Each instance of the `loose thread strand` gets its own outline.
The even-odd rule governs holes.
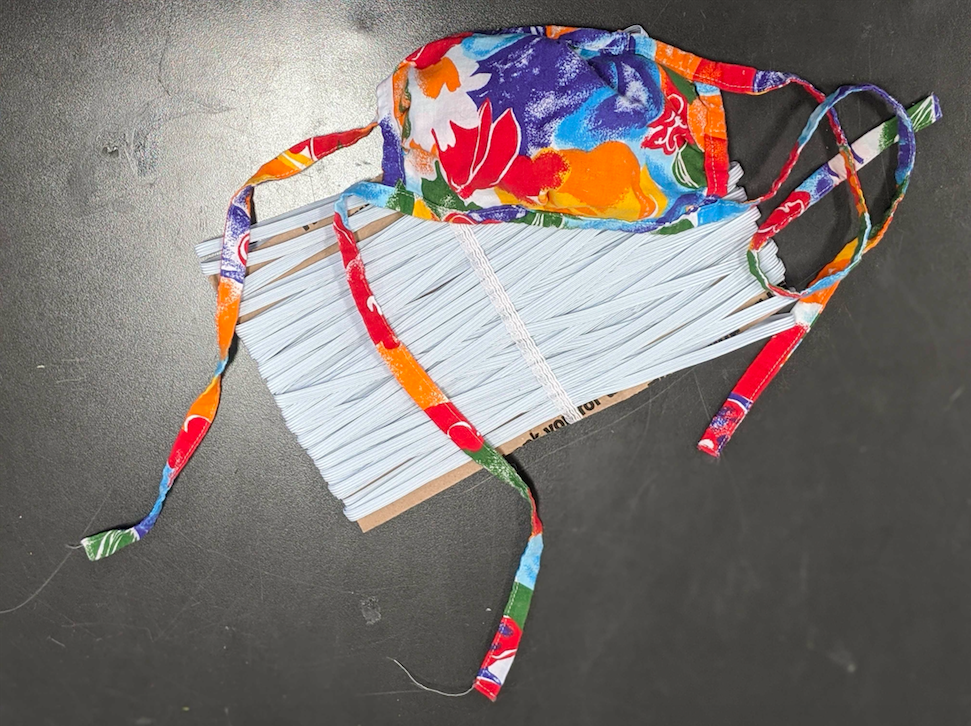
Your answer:
[[[459,693],[451,693],[442,691],[425,685],[420,682],[411,674],[407,668],[396,659],[388,657],[388,659],[395,663],[406,675],[412,683],[421,689],[428,692],[447,697],[461,697],[467,695],[472,692],[474,688],[474,684],[464,691]]]

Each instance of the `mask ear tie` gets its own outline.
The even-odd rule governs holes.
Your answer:
[[[219,358],[213,376],[205,389],[191,405],[176,436],[161,478],[156,499],[149,513],[133,526],[111,529],[83,538],[80,543],[90,561],[102,559],[145,537],[157,521],[167,495],[176,479],[206,435],[216,414],[219,401],[222,375],[229,361],[230,349],[234,337],[245,276],[252,218],[252,197],[255,186],[264,182],[288,178],[302,171],[337,150],[355,143],[369,134],[377,124],[373,122],[367,126],[347,131],[312,137],[293,146],[262,166],[233,196],[228,209],[222,242],[215,317]]]
[[[941,115],[938,99],[931,95],[905,111],[897,101],[874,85],[841,87],[817,109],[800,138],[800,148],[823,114],[848,95],[864,91],[874,92],[888,102],[896,116],[871,131],[811,175],[774,210],[752,239],[748,254],[750,269],[768,292],[793,298],[793,327],[772,337],[743,375],[709,425],[698,444],[699,450],[717,457],[758,398],[799,345],[823,310],[839,284],[866,253],[882,239],[907,188],[914,161],[915,140],[914,133],[939,119]],[[853,187],[861,222],[858,236],[846,244],[834,260],[821,270],[806,290],[795,291],[770,284],[760,266],[757,252],[770,239],[847,178]],[[871,224],[855,172],[894,144],[898,143],[895,193],[883,218],[874,228]]]
[[[349,220],[347,199],[359,185],[345,191],[335,205],[333,224],[350,292],[376,350],[403,389],[443,433],[470,458],[518,493],[529,504],[530,532],[496,633],[480,666],[472,687],[492,700],[496,699],[516,656],[535,587],[543,546],[543,528],[532,491],[516,470],[496,449],[491,446],[433,380],[396,334],[382,312],[368,281],[366,267]]]

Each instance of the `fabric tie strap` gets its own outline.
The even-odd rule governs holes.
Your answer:
[[[215,317],[219,358],[213,377],[207,387],[191,405],[177,434],[162,474],[156,500],[148,515],[132,527],[111,529],[83,538],[81,543],[89,560],[102,559],[145,537],[154,525],[162,509],[165,499],[175,480],[204,438],[214,419],[219,403],[221,378],[229,360],[229,353],[235,331],[245,274],[252,216],[252,195],[255,186],[263,182],[289,178],[337,150],[355,143],[369,134],[376,122],[357,129],[314,137],[293,146],[262,166],[233,196],[227,214],[222,245]]]
[[[496,698],[516,655],[526,617],[530,606],[543,548],[542,526],[531,490],[507,460],[492,447],[441,390],[407,348],[397,337],[379,307],[369,285],[357,241],[349,226],[347,200],[354,192],[351,186],[336,203],[333,223],[351,293],[377,351],[402,387],[445,435],[474,461],[514,489],[530,506],[530,532],[498,629],[475,678],[474,688],[492,700]]]
[[[698,449],[715,457],[719,455],[758,398],[792,354],[819,316],[840,282],[863,255],[881,240],[905,191],[914,159],[913,134],[938,120],[942,116],[938,98],[932,94],[904,112],[891,98],[896,116],[866,134],[853,144],[851,149],[855,167],[861,168],[901,139],[906,139],[910,149],[900,148],[896,176],[896,193],[885,216],[875,230],[868,229],[864,244],[860,245],[860,237],[847,243],[834,260],[821,271],[805,291],[798,293],[768,287],[773,293],[799,297],[792,311],[796,325],[770,339],[737,383],[699,441]],[[848,177],[848,170],[840,154],[808,177],[770,214],[749,247],[756,250]],[[841,95],[839,90],[830,97],[835,102],[857,90],[873,90],[872,87],[851,87]],[[756,261],[752,273],[760,276]]]
[[[531,490],[513,467],[485,439],[445,395],[396,336],[382,314],[368,284],[356,240],[349,227],[347,201],[353,192],[354,186],[340,197],[333,223],[352,296],[375,346],[400,384],[446,436],[476,462],[516,490],[530,506],[530,532],[499,626],[475,679],[474,689],[495,700],[515,657],[535,585],[543,547],[542,526]],[[101,559],[144,537],[155,523],[172,484],[208,431],[218,407],[221,376],[227,365],[238,316],[246,269],[254,187],[262,182],[289,178],[338,149],[354,144],[375,128],[376,122],[357,129],[320,136],[300,142],[261,167],[233,197],[228,210],[221,251],[217,296],[216,324],[219,361],[209,386],[190,406],[163,471],[157,499],[148,515],[133,527],[112,529],[84,538],[81,543],[90,560]]]

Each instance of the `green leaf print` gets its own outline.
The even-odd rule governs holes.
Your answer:
[[[694,84],[684,77],[665,69],[664,69],[673,85],[684,97],[689,104],[699,96]]]
[[[694,227],[694,225],[691,220],[684,218],[674,223],[658,229],[655,233],[663,235],[676,234]]]
[[[414,197],[412,193],[406,190],[402,181],[398,180],[396,183],[394,190],[389,197],[386,204],[388,208],[393,209],[408,215],[412,215],[414,207]]]
[[[441,170],[440,164],[436,161],[436,175],[434,179],[423,179],[421,184],[422,196],[426,202],[441,208],[451,210],[465,211],[480,208],[475,205],[467,204],[448,184]]]
[[[696,189],[704,187],[707,183],[707,178],[704,167],[704,153],[696,146],[692,144],[687,144],[681,147],[675,155],[673,167],[674,175],[679,184],[689,188]]]

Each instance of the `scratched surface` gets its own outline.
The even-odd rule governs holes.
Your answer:
[[[435,3],[339,2],[201,5],[110,1],[0,5],[0,724],[44,724],[512,724],[960,724],[971,711],[969,451],[971,307],[968,303],[971,31],[967,0],[860,2],[716,1]],[[370,120],[374,86],[399,58],[423,42],[459,29],[541,21],[619,28],[641,21],[654,36],[711,57],[794,71],[829,89],[845,81],[873,80],[908,104],[935,90],[943,100],[944,121],[921,133],[911,190],[887,239],[841,287],[833,304],[718,462],[696,453],[693,443],[756,349],[751,348],[658,383],[631,400],[522,449],[516,457],[537,489],[549,541],[522,650],[499,702],[439,697],[416,690],[389,658],[397,658],[429,685],[455,691],[466,688],[496,623],[525,531],[523,509],[514,494],[482,474],[364,536],[346,520],[285,425],[244,350],[229,369],[221,411],[210,435],[176,485],[160,524],[146,541],[96,565],[69,548],[81,535],[140,517],[149,505],[175,428],[214,363],[213,291],[199,273],[192,244],[221,230],[225,200],[258,164],[298,138]],[[765,98],[728,100],[733,157],[745,164],[750,192],[765,189],[811,106],[793,90]],[[370,141],[256,197],[264,216],[317,198],[377,171],[378,147]],[[848,237],[852,223],[843,194],[834,194],[780,241],[795,282],[801,282]],[[850,100],[840,113],[854,136],[887,115],[879,107]],[[887,165],[863,175],[877,206],[886,198]],[[833,150],[816,141],[803,174]]]

